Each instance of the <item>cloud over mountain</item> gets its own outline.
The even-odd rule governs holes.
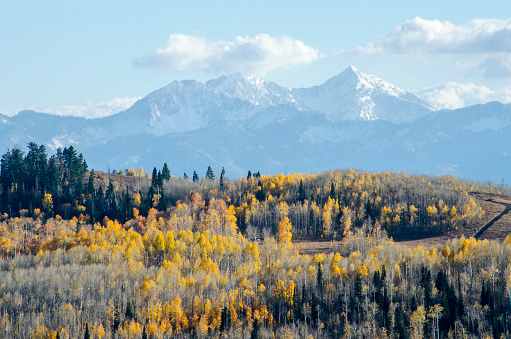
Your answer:
[[[436,109],[455,109],[482,103],[487,103],[493,101],[499,101],[503,103],[511,103],[511,87],[507,87],[499,90],[492,90],[485,86],[481,85],[476,85],[472,83],[463,84],[452,82],[445,83],[447,84],[427,88],[416,93],[419,97]]]
[[[481,54],[507,52],[511,52],[511,19],[504,20],[498,19],[475,19],[460,25],[456,25],[448,21],[430,20],[418,17],[405,21],[401,26],[396,28],[386,35],[358,48],[357,52],[365,54],[408,54],[431,53],[458,53]]]
[[[83,105],[66,105],[49,108],[45,108],[37,109],[38,111],[55,115],[64,116],[69,116],[89,118],[97,118],[109,116],[111,115],[127,109],[133,105],[141,97],[135,98],[128,98],[118,98],[106,101],[95,103],[88,101]]]
[[[259,34],[254,37],[246,37],[238,36],[232,41],[217,40],[212,42],[196,36],[181,34],[171,34],[165,48],[156,50],[142,57],[133,58],[134,64],[139,67],[147,67],[175,71],[194,71],[201,70],[231,73],[235,72],[264,74],[273,69],[284,67],[289,67],[304,63],[308,64],[319,58],[320,54],[318,50],[288,36],[273,37],[267,34]]]

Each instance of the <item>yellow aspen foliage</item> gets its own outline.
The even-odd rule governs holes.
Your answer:
[[[141,204],[141,197],[140,193],[133,193],[132,198],[133,202],[132,203],[134,207],[139,208]]]
[[[284,292],[284,298],[285,302],[292,306],[293,304],[293,300],[295,293],[295,284],[293,280],[290,280],[288,283],[286,288]]]
[[[250,242],[249,242],[245,249],[246,256],[250,258],[257,259],[259,258],[259,253],[257,245],[255,243],[254,245]]]
[[[152,207],[155,208],[157,207],[160,199],[160,195],[158,194],[153,194],[152,201]]]
[[[449,246],[445,245],[447,246],[441,251],[443,252],[441,252],[444,258],[448,258],[450,254],[451,251],[450,250]]]
[[[364,264],[359,267],[358,267],[357,271],[362,277],[367,276],[368,276],[368,270],[366,266],[366,264],[365,266]]]
[[[323,262],[324,258],[324,255],[322,253],[318,253],[320,254],[315,255],[313,259],[312,260],[312,264],[316,264],[316,265]]]
[[[384,206],[381,212],[381,223],[384,224],[388,224],[391,222],[392,212],[392,208],[390,207]]]
[[[338,266],[334,264],[331,269],[331,273],[332,277],[337,278],[341,275],[341,271],[339,267]]]
[[[291,223],[288,217],[284,217],[279,223],[278,230],[278,241],[279,245],[287,246],[291,246],[292,235],[291,231],[292,227]]]
[[[328,200],[325,204],[322,211],[323,229],[323,235],[327,237],[331,235],[332,229],[332,215],[335,203],[335,200],[331,198],[328,198]]]
[[[159,233],[154,237],[153,244],[153,246],[157,252],[163,252],[165,249],[165,240],[163,235],[161,232],[157,232]]]
[[[199,323],[197,327],[197,330],[201,338],[202,337],[207,337],[209,330],[209,325],[207,317],[204,313],[203,315],[201,315]]]
[[[457,216],[457,210],[455,206],[452,206],[452,207],[449,212],[449,216],[452,218],[458,217]]]
[[[337,252],[332,258],[330,263],[332,266],[339,263],[343,258],[340,254],[340,253]]]
[[[171,311],[171,320],[173,325],[177,332],[181,329],[183,324],[182,323],[184,317],[184,313],[181,307],[181,303],[182,301],[178,294],[176,296],[171,303],[170,307]]]
[[[53,210],[53,204],[52,195],[48,193],[47,192],[44,196],[42,203],[42,205],[45,211],[49,213],[51,213]]]
[[[231,204],[226,210],[225,208],[224,217],[224,230],[225,234],[232,235],[236,233],[237,229],[237,224],[236,226],[237,219],[235,215],[236,211],[235,212],[235,207]]]
[[[98,324],[100,325],[94,327],[93,332],[93,337],[95,338],[102,339],[105,335],[106,332],[102,324]]]
[[[426,208],[429,217],[435,217],[437,215],[438,211],[436,207],[434,206],[428,205],[427,210]]]
[[[288,204],[284,201],[281,201],[277,209],[280,217],[281,219],[285,217],[288,217],[289,212],[289,208]]]
[[[413,312],[411,317],[410,320],[413,333],[413,338],[423,338],[423,325],[427,322],[426,317],[426,312],[424,308],[425,307],[421,305]]]
[[[347,206],[345,206],[342,211],[343,215],[342,217],[343,229],[343,235],[345,238],[349,234],[352,222],[351,219],[351,215],[352,213],[349,207]]]

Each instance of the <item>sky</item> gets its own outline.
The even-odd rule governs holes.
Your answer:
[[[259,75],[280,85],[293,88],[319,85],[352,65],[402,88],[416,93],[437,108],[453,108],[494,100],[511,103],[511,0],[465,1],[451,0],[409,1],[394,0],[386,1],[299,1],[180,1],[166,0],[144,1],[91,0],[87,1],[26,0],[0,2],[0,113],[12,115],[23,109],[32,109],[56,114],[92,117],[112,114],[127,108],[138,99],[175,80],[194,79],[203,82],[221,75],[237,72]]]

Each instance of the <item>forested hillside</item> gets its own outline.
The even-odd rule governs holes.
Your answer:
[[[85,159],[71,147],[48,156],[43,145],[30,144],[28,153],[13,148],[1,158],[0,283],[0,338],[180,338],[197,337],[269,338],[273,337],[306,338],[448,338],[508,337],[510,332],[511,268],[511,236],[503,242],[460,238],[436,248],[405,248],[388,238],[387,234],[397,237],[437,234],[477,221],[483,212],[468,192],[498,189],[494,186],[468,182],[449,177],[431,177],[388,172],[370,173],[352,169],[321,173],[266,176],[249,172],[246,178],[229,180],[223,170],[218,179],[210,166],[201,179],[195,170],[190,178],[171,175],[167,164],[149,174],[142,169],[109,174],[88,171]],[[341,240],[334,254],[301,255],[292,241],[297,237]]]

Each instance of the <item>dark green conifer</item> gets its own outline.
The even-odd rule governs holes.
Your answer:
[[[86,327],[85,332],[84,339],[91,339],[89,331],[88,323],[86,323]]]
[[[298,193],[298,201],[299,201],[303,203],[306,199],[306,192],[304,188],[303,181],[304,180],[300,180],[299,188]]]
[[[231,316],[229,308],[226,306],[225,305],[222,309],[221,314],[221,321],[219,329],[222,332],[227,331],[230,329],[231,325]]]
[[[171,175],[170,171],[166,162],[165,162],[161,173],[162,175],[163,180],[169,181],[171,179]]]
[[[253,323],[253,327],[251,333],[251,339],[259,339],[260,326],[259,325],[258,319],[256,318]]]
[[[220,179],[219,188],[222,191],[226,189],[226,184],[225,173],[226,173],[224,168],[222,168]]]
[[[207,172],[206,173],[205,178],[209,180],[215,180],[215,176],[213,171],[211,167],[212,166],[208,166]]]

